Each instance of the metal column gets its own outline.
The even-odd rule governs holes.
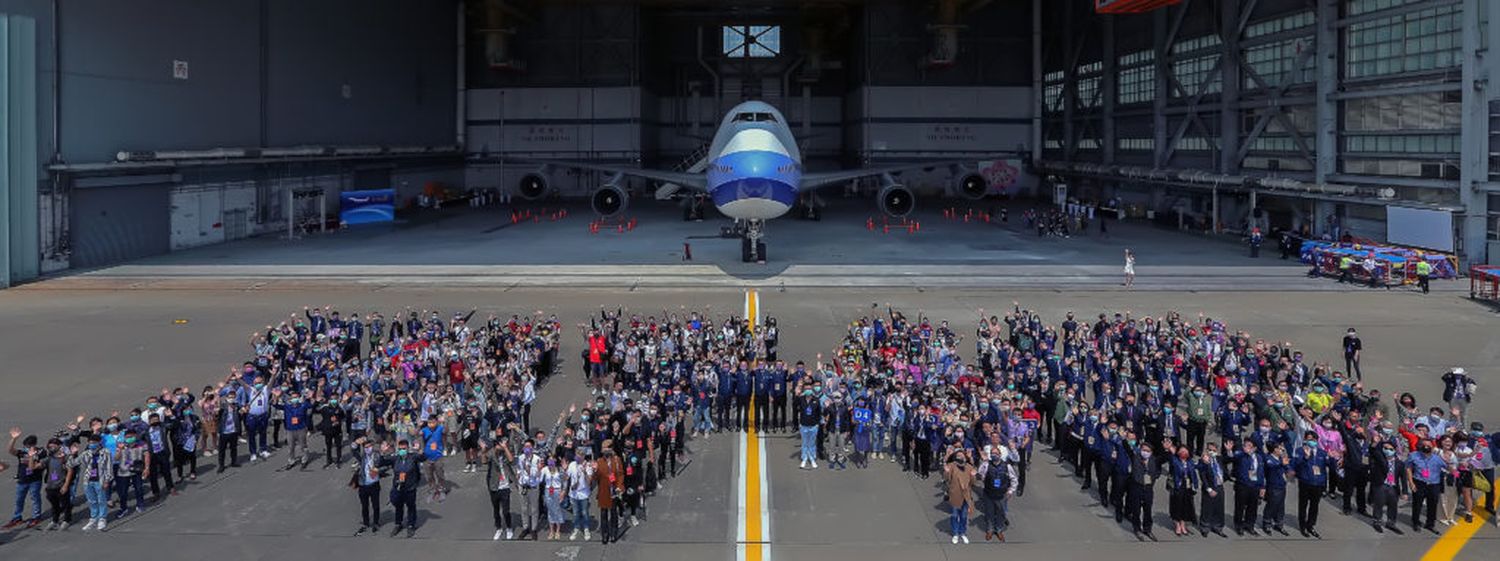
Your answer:
[[[1240,167],[1239,152],[1241,121],[1239,110],[1240,82],[1240,53],[1239,42],[1244,30],[1242,26],[1242,4],[1240,0],[1222,0],[1217,4],[1220,11],[1221,46],[1220,69],[1221,81],[1220,118],[1219,128],[1220,138],[1218,170],[1225,174],[1236,174]],[[1243,9],[1253,9],[1254,1]],[[1216,210],[1216,232],[1218,219]]]
[[[1113,15],[1102,15],[1101,51],[1103,75],[1101,79],[1102,108],[1100,133],[1102,144],[1101,148],[1102,163],[1115,164],[1116,139],[1115,112],[1118,97],[1117,93],[1118,83],[1118,61],[1115,49],[1115,19]]]
[[[1462,123],[1461,132],[1460,201],[1464,208],[1460,221],[1460,261],[1465,265],[1487,263],[1487,235],[1486,226],[1488,197],[1481,184],[1488,181],[1489,135],[1488,127],[1489,83],[1485,61],[1480,58],[1481,32],[1479,23],[1481,3],[1493,0],[1464,0],[1461,14],[1462,42]],[[1492,30],[1497,24],[1495,9],[1492,4],[1489,24]],[[1492,43],[1488,46],[1492,53],[1500,46]]]
[[[1064,160],[1074,161],[1077,153],[1075,130],[1076,109],[1078,98],[1077,84],[1078,78],[1077,68],[1078,58],[1075,48],[1075,41],[1073,25],[1075,21],[1075,6],[1077,2],[1069,1],[1065,3],[1063,28],[1061,32],[1064,36],[1064,61],[1066,65],[1064,72],[1063,105],[1063,144]]]
[[[1317,183],[1325,183],[1329,175],[1335,174],[1337,169],[1337,101],[1332,97],[1337,91],[1339,68],[1339,56],[1338,33],[1335,26],[1338,14],[1338,0],[1317,0],[1315,45],[1317,71],[1316,94],[1316,143],[1315,174]]]
[[[1032,79],[1033,83],[1031,147],[1032,162],[1034,166],[1043,160],[1043,140],[1044,88],[1042,25],[1042,0],[1032,0]]]
[[[1152,26],[1154,54],[1154,92],[1152,110],[1153,152],[1153,164],[1156,169],[1167,167],[1166,154],[1169,141],[1169,133],[1167,129],[1166,110],[1169,94],[1168,73],[1171,69],[1167,64],[1170,48],[1167,43],[1168,26],[1167,9],[1159,9],[1154,12]],[[1153,187],[1153,192],[1160,189]]]

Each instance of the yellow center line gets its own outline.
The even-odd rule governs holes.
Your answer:
[[[749,426],[747,437],[745,470],[747,475],[745,490],[745,499],[747,506],[745,540],[745,561],[762,561],[764,552],[761,516],[762,511],[759,470],[760,462],[760,449],[755,426],[755,406],[753,396],[748,410]]]
[[[767,558],[764,529],[762,524],[763,504],[762,505],[761,456],[760,444],[755,426],[755,399],[753,394],[747,411],[748,427],[744,442],[745,460],[743,467],[745,480],[744,495],[741,499],[745,505],[743,542],[739,545],[743,550],[743,561],[763,561]],[[746,293],[745,314],[752,334],[758,325],[759,308],[758,293],[753,289],[748,289]]]
[[[1492,514],[1482,509],[1476,509],[1474,520],[1470,522],[1460,522],[1444,532],[1427,552],[1422,556],[1421,561],[1452,561],[1468,542],[1484,524]]]

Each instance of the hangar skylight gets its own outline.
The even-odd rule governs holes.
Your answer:
[[[737,25],[723,27],[723,54],[729,57],[742,58],[771,58],[777,56],[781,50],[780,41],[780,26]]]

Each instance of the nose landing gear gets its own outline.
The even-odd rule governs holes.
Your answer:
[[[765,263],[767,258],[766,245],[764,238],[764,220],[746,220],[740,226],[742,261],[748,263],[754,262]]]

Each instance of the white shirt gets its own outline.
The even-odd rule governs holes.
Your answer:
[[[591,484],[594,473],[593,463],[575,461],[568,465],[566,473],[570,489],[569,497],[573,499],[584,500],[591,498]]]

